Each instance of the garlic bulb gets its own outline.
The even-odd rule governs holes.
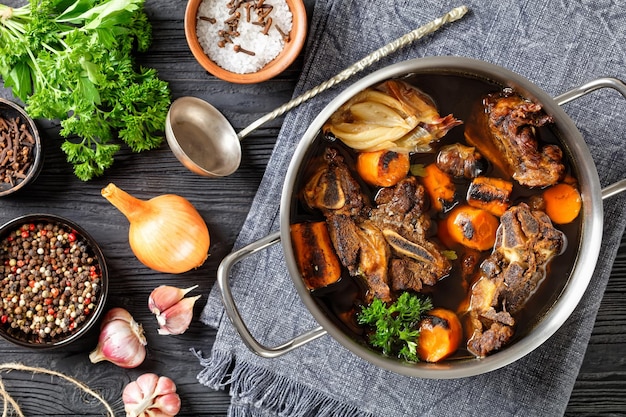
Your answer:
[[[166,194],[158,196],[146,201],[138,199],[120,189],[113,184],[109,184],[101,192],[104,197],[124,214],[130,222],[129,235],[129,243],[134,254],[144,265],[159,272],[174,273],[182,273],[201,266],[207,258],[210,244],[210,236],[206,224],[201,216],[190,202],[184,198],[173,194]]]
[[[147,373],[140,376],[134,381],[130,383],[124,388],[122,396],[127,417],[166,417],[175,416],[180,411],[181,403],[180,397],[176,392],[176,385],[170,378],[163,376],[159,376],[153,373]]]
[[[188,328],[193,317],[193,307],[201,295],[185,298],[186,294],[197,287],[197,285],[186,289],[181,289],[171,286],[167,286],[163,285],[153,290],[149,297],[148,304],[150,311],[154,313],[160,326],[158,333],[162,335],[176,335],[184,333]]]
[[[92,363],[96,363],[105,360],[113,363],[118,366],[125,368],[134,368],[140,365],[144,361],[146,354],[145,346],[147,343],[144,335],[142,326],[135,321],[128,311],[122,308],[112,308],[103,319],[98,344],[95,350],[90,353],[89,358]]]

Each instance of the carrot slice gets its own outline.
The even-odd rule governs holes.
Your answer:
[[[454,204],[456,188],[449,174],[444,172],[433,163],[424,167],[424,177],[422,178],[422,182],[431,200],[431,203],[436,210],[441,211],[450,207]]]
[[[450,237],[457,242],[469,248],[482,251],[492,248],[495,242],[496,232],[499,225],[498,219],[493,215],[485,210],[465,205],[457,207],[452,211],[447,219],[447,227]]]
[[[325,222],[305,222],[291,225],[291,237],[297,263],[306,287],[312,290],[328,286],[338,281],[341,276],[341,265],[332,245]]]
[[[467,201],[470,206],[484,209],[497,216],[501,216],[510,207],[510,197],[513,187],[513,183],[500,178],[496,178],[480,176],[473,179],[468,189],[467,196]]]
[[[420,333],[418,341],[417,352],[420,359],[429,362],[437,362],[453,354],[459,347],[462,337],[462,327],[458,316],[452,311],[442,308],[435,308],[427,313],[420,323]]]
[[[572,185],[565,183],[559,183],[547,189],[543,192],[543,197],[545,204],[545,209],[546,213],[555,224],[566,224],[572,222],[579,214],[582,204],[581,196],[577,189]]]
[[[410,166],[410,162],[408,153],[400,153],[384,150],[369,152],[362,152],[358,154],[356,167],[358,173],[364,181],[371,185],[383,187],[389,187],[394,185],[407,176]]]

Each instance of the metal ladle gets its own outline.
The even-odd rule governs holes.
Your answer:
[[[441,28],[444,24],[456,21],[463,17],[469,10],[465,5],[453,9],[444,15],[406,34],[373,52],[328,80],[293,99],[257,120],[237,134],[227,119],[215,107],[203,100],[193,97],[182,97],[173,102],[167,114],[165,132],[168,143],[173,153],[182,164],[193,172],[208,177],[222,177],[230,175],[238,169],[241,159],[241,149],[240,140],[265,123],[276,118],[320,93],[345,80],[399,49]]]

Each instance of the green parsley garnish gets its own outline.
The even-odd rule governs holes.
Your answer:
[[[430,298],[423,299],[415,295],[405,292],[393,303],[388,306],[377,298],[357,315],[358,323],[372,326],[375,330],[369,336],[369,342],[373,347],[380,348],[385,356],[397,357],[413,363],[419,361],[416,351],[419,334],[418,326],[423,314],[433,308]]]
[[[147,51],[152,39],[151,26],[143,8],[143,0],[30,0],[29,4],[14,9],[0,3],[0,74],[6,87],[25,104],[26,110],[32,118],[59,119],[61,123],[61,135],[66,139],[61,146],[78,177],[85,181],[100,175],[113,164],[113,156],[121,146],[110,142],[117,137],[127,144],[131,150],[137,152],[158,147],[163,139],[161,134],[170,102],[170,92],[167,83],[159,79],[155,70],[135,67],[132,51]]]

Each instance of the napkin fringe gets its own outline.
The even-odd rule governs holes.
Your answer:
[[[256,367],[235,359],[231,353],[213,349],[211,357],[207,359],[202,356],[202,352],[191,349],[193,353],[199,360],[204,369],[199,372],[197,378],[200,383],[215,390],[222,390],[230,385],[231,405],[229,412],[229,417],[259,417],[278,416],[301,417],[309,416],[326,417],[373,417],[370,413],[363,412],[354,407],[329,398],[326,394],[318,392],[303,384],[292,381],[267,369]]]

